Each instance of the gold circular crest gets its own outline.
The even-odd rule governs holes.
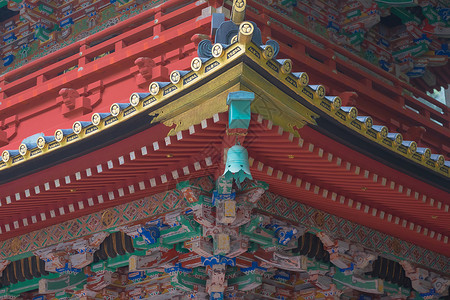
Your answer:
[[[158,83],[154,82],[150,84],[149,88],[149,92],[154,96],[158,94],[160,90],[160,87]]]
[[[358,112],[356,108],[354,107],[352,107],[349,112],[348,114],[348,118],[352,120],[356,119],[356,118],[358,114]]]
[[[388,133],[388,128],[384,126],[381,128],[380,135],[381,138],[386,138]]]
[[[440,167],[444,166],[445,163],[445,159],[443,155],[439,155],[439,156],[436,162],[437,166]]]
[[[249,35],[254,32],[253,24],[250,24],[252,23],[246,21],[246,22],[241,23],[239,30],[242,34]]]
[[[247,1],[241,0],[235,0],[234,2],[234,6],[239,9],[243,9],[241,8],[245,7],[246,3],[245,2]]]
[[[401,134],[397,134],[395,138],[395,144],[398,146],[402,144],[403,140],[403,136]]]
[[[2,153],[2,159],[4,162],[8,162],[10,158],[10,153],[6,150],[5,149]]]
[[[195,57],[191,62],[191,69],[194,71],[199,71],[202,65],[202,62],[200,58],[199,57]]]
[[[62,130],[61,129],[57,129],[59,130],[56,130],[54,136],[55,136],[55,140],[58,142],[61,142],[63,140],[64,136],[64,134]]]
[[[306,86],[309,82],[309,77],[307,73],[304,72],[300,75],[299,80],[299,81],[302,86]]]
[[[28,150],[26,145],[25,144],[21,144],[19,147],[19,152],[22,156],[26,155],[27,151]]]
[[[364,124],[366,128],[367,129],[368,129],[372,128],[373,124],[373,119],[371,117],[367,117],[365,121],[365,124]]]
[[[321,98],[321,99],[325,97],[325,87],[321,85],[319,85],[316,91],[316,95],[320,98]]]
[[[289,74],[291,72],[292,68],[292,61],[290,59],[286,59],[283,63],[281,67],[281,70],[283,74]]]
[[[170,81],[174,84],[180,83],[179,82],[181,78],[181,76],[179,72],[177,71],[172,71],[170,75]]]
[[[72,130],[73,128],[73,131],[77,134],[81,133],[82,130],[82,126],[80,122],[78,121],[76,121],[73,125]]]
[[[417,143],[413,141],[412,141],[408,149],[408,150],[410,154],[414,154],[417,150]]]
[[[221,56],[222,56],[223,52],[223,46],[219,43],[217,43],[213,45],[212,49],[212,53],[213,57],[217,58]]]
[[[423,156],[425,160],[426,160],[430,159],[431,155],[431,150],[429,148],[425,148],[427,149],[425,150]]]
[[[333,101],[333,105],[334,109],[338,110],[341,106],[342,102],[341,98],[336,96]]]
[[[36,144],[39,149],[43,149],[46,143],[45,140],[45,138],[41,136],[41,137],[38,138]]]
[[[133,93],[130,97],[130,104],[133,106],[137,106],[139,104],[140,98],[138,94],[137,93]]]
[[[97,126],[98,125],[100,124],[101,119],[99,114],[98,113],[94,113],[91,118],[92,123]]]
[[[118,104],[116,103],[115,103],[111,105],[110,111],[113,116],[118,116],[120,112],[120,108]]]
[[[116,219],[113,212],[109,210],[105,210],[107,211],[103,212],[101,219],[102,224],[106,227],[108,227],[112,225]]]
[[[272,46],[271,45],[267,45],[264,49],[263,53],[263,57],[268,60],[273,58],[274,54],[274,50]]]

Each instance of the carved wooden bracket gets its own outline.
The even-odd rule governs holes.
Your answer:
[[[11,116],[2,120],[1,124],[0,125],[0,147],[7,145],[17,134],[18,127],[20,123],[18,117],[17,113],[16,115]]]
[[[76,115],[84,115],[91,112],[93,108],[101,102],[103,90],[104,90],[103,83],[101,80],[90,84],[87,86],[76,90],[71,88],[64,88],[59,91],[59,96],[56,100],[57,103],[62,103],[62,114],[66,117],[72,117]]]

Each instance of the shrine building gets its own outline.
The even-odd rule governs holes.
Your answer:
[[[446,0],[94,0],[0,0],[0,300],[189,299],[274,299],[295,300],[318,299],[390,300],[450,299],[450,91],[450,2]]]

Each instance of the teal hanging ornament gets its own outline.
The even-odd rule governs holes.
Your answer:
[[[225,168],[224,176],[227,180],[231,179],[235,179],[236,182],[239,183],[243,182],[246,178],[253,179],[250,170],[249,166],[248,153],[246,149],[240,145],[234,145],[228,150],[226,163]]]

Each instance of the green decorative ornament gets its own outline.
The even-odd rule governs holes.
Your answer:
[[[224,176],[227,180],[231,179],[235,179],[238,183],[242,183],[246,178],[253,179],[250,171],[248,157],[248,153],[246,149],[240,145],[234,145],[228,150],[226,163],[225,168]]]

